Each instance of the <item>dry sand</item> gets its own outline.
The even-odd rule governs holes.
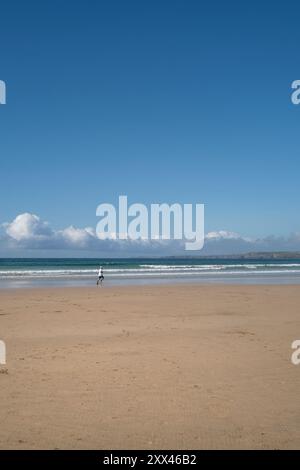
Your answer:
[[[0,292],[0,338],[7,343],[7,365],[0,370],[0,448],[21,449],[126,449],[272,448],[300,448],[300,366],[291,365],[292,341],[300,338],[300,286],[207,286],[178,285],[174,286],[11,290]]]

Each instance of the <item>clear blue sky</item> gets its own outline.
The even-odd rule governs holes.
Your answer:
[[[280,235],[300,230],[299,208],[300,134],[300,108],[291,104],[291,82],[300,78],[300,2],[176,1],[157,0],[145,1],[17,1],[1,2],[0,53],[0,78],[7,83],[7,106],[0,106],[0,198],[1,202],[0,223],[10,221],[23,212],[31,212],[50,222],[55,229],[71,225],[96,227],[95,209],[100,202],[115,202],[119,194],[127,194],[130,202],[201,202],[206,204],[206,230],[231,230],[250,236]]]

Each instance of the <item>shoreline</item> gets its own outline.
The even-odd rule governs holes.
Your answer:
[[[103,282],[103,287],[109,288],[113,287],[148,286],[171,285],[191,285],[195,286],[208,285],[267,285],[300,285],[300,275],[284,274],[263,274],[259,275],[255,274],[248,274],[243,276],[237,275],[226,275],[214,276],[216,275],[197,277],[173,277],[169,276],[161,277],[142,277],[111,279],[107,276]],[[0,292],[4,290],[8,290],[44,288],[69,288],[96,287],[96,278],[57,278],[45,278],[17,279],[0,279]]]
[[[155,259],[137,258],[112,259],[102,260],[78,258],[36,259],[0,259],[0,289],[7,288],[37,287],[76,286],[92,286],[96,283],[98,270],[102,262],[104,274],[104,282],[105,286],[118,285],[199,284],[271,284],[300,284],[300,264],[298,259],[276,260],[265,259],[253,260],[241,258],[231,259],[211,259],[207,260],[192,258],[188,260],[174,258],[170,259],[160,258]]]
[[[5,293],[10,294],[19,292],[24,294],[29,293],[48,291],[54,292],[57,289],[60,293],[64,290],[67,292],[89,292],[87,291],[95,292],[100,291],[98,292],[125,290],[136,292],[136,287],[139,291],[150,289],[156,290],[161,288],[164,289],[181,289],[184,287],[194,289],[212,289],[216,288],[216,290],[233,287],[239,289],[244,287],[249,289],[254,288],[280,288],[299,288],[299,283],[277,284],[271,284],[267,283],[257,284],[245,284],[237,282],[227,283],[227,282],[215,284],[213,283],[203,283],[191,282],[187,283],[183,282],[174,283],[165,281],[164,283],[150,284],[114,284],[104,285],[101,287],[96,285],[52,285],[54,286],[33,285],[29,287],[0,288],[0,295]]]

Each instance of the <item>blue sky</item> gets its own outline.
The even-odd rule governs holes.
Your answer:
[[[7,84],[7,104],[0,107],[0,197],[1,203],[0,224],[13,221],[17,215],[27,212],[48,221],[55,231],[73,225],[77,227],[95,227],[98,221],[95,215],[96,206],[103,202],[116,202],[119,194],[127,194],[130,202],[152,203],[157,202],[206,203],[206,231],[232,230],[246,237],[286,236],[299,231],[300,108],[291,104],[291,82],[300,78],[299,46],[300,42],[299,2],[253,2],[151,1],[13,1],[1,3],[0,56],[0,78]]]

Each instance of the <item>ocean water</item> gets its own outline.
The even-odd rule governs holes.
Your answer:
[[[71,259],[67,258],[53,259],[38,259],[0,259],[0,288],[15,287],[56,286],[80,286],[95,285],[97,278],[97,273],[100,263],[103,267],[105,279],[104,284],[109,286],[121,284],[149,284],[182,282],[262,284],[296,284],[300,283],[300,260],[294,259],[277,260],[217,259],[184,259],[180,258],[130,259]]]

